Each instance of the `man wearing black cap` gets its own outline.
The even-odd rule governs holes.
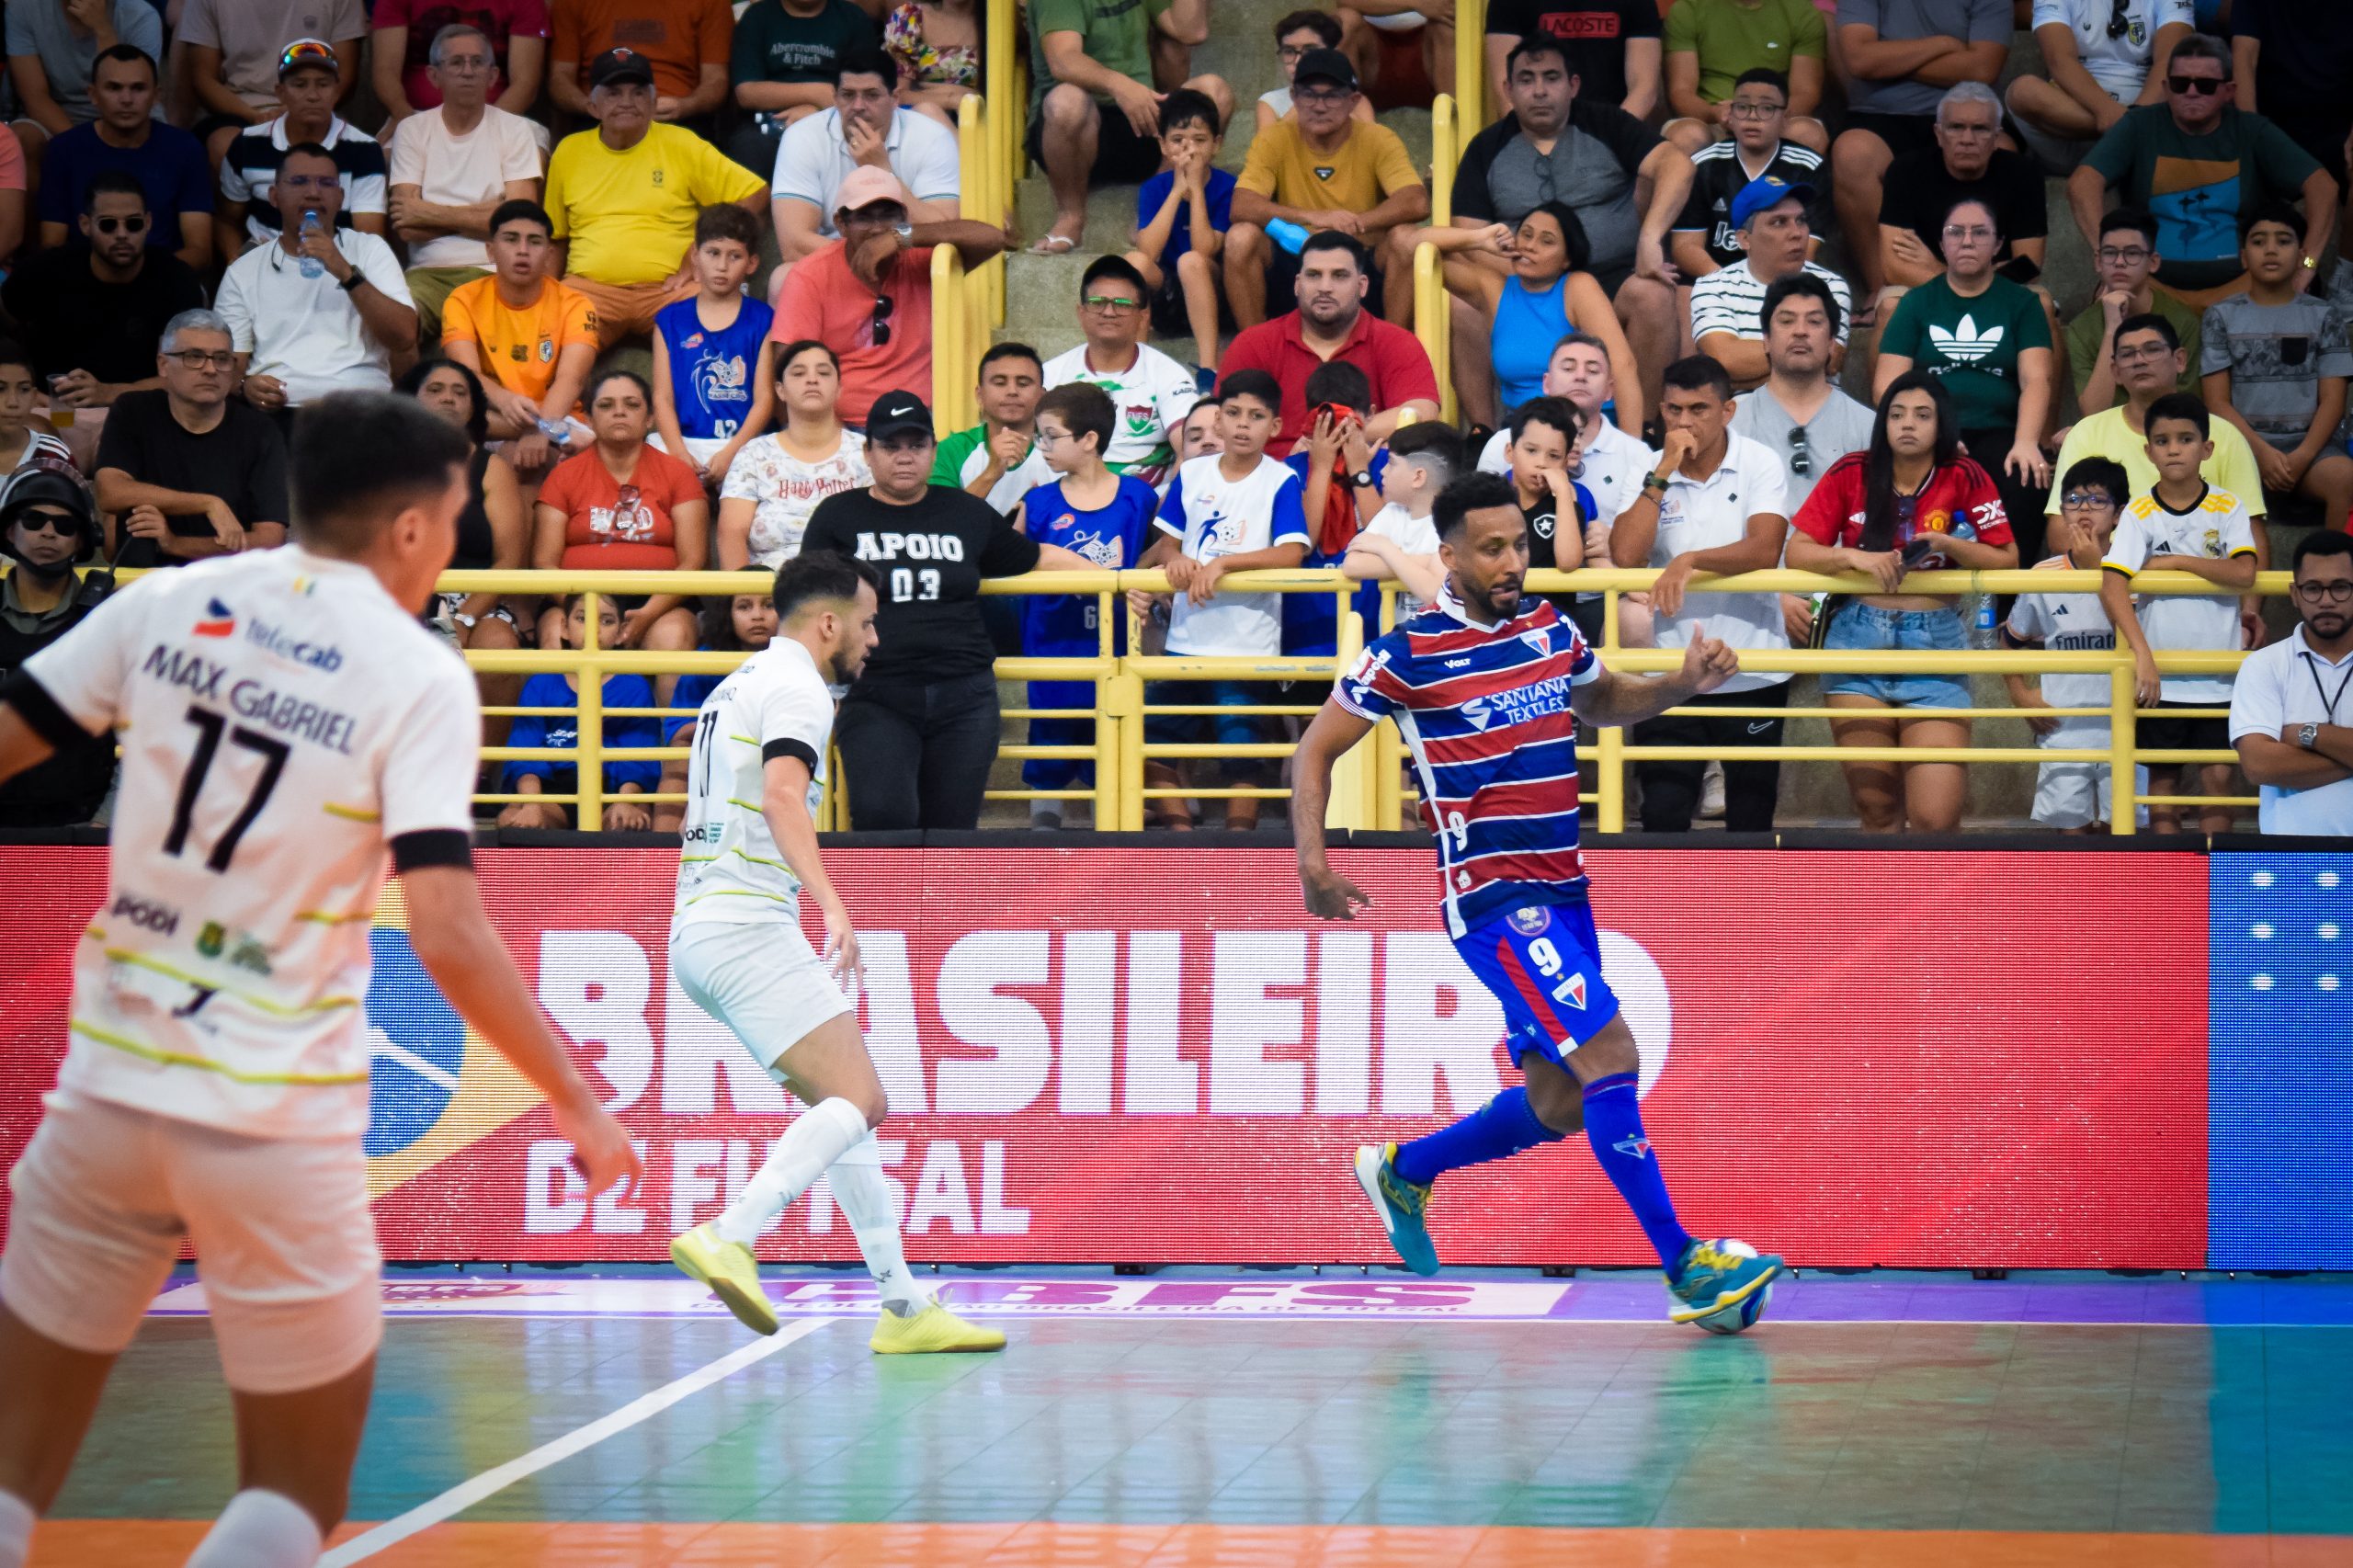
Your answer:
[[[20,470],[0,483],[0,545],[16,563],[0,587],[0,681],[4,681],[34,653],[63,637],[88,615],[113,587],[112,575],[100,570],[77,579],[74,565],[95,554],[99,536],[94,506],[80,482],[63,471],[35,467]],[[108,794],[116,765],[111,739],[69,749],[0,785],[0,827],[64,826],[90,822]]]
[[[711,115],[727,97],[734,18],[729,0],[553,0],[548,6],[548,94],[554,106],[575,117],[594,116],[595,62],[623,45],[650,65],[654,116],[663,122],[691,122]]]
[[[763,215],[768,185],[690,131],[658,121],[654,66],[647,57],[625,47],[604,51],[591,63],[588,108],[599,124],[563,139],[548,168],[544,202],[557,240],[564,248],[564,283],[590,299],[596,309],[602,350],[651,332],[654,315],[665,306],[696,291],[687,262],[696,220],[704,206],[733,202]]]
[[[875,483],[827,497],[811,515],[801,551],[832,551],[869,562],[881,576],[878,647],[843,703],[835,728],[855,831],[975,828],[998,744],[1000,723],[991,639],[981,614],[981,580],[1040,570],[1093,570],[1086,557],[1028,537],[984,502],[959,489],[929,483],[936,455],[932,414],[913,392],[892,390],[876,399],[868,416],[866,454]]]
[[[1223,262],[1229,299],[1238,325],[1247,328],[1267,319],[1267,300],[1289,301],[1301,266],[1297,250],[1270,239],[1267,225],[1284,222],[1311,232],[1335,230],[1351,235],[1375,255],[1392,230],[1421,222],[1429,213],[1429,195],[1400,138],[1386,127],[1352,119],[1358,94],[1358,77],[1347,56],[1337,50],[1314,49],[1302,56],[1293,79],[1293,113],[1255,137],[1233,195]],[[1370,295],[1377,308],[1382,293],[1377,276]]]

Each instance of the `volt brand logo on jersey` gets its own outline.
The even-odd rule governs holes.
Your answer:
[[[225,638],[233,634],[237,624],[233,610],[218,598],[212,598],[208,601],[206,612],[192,627],[193,635],[210,638]]]

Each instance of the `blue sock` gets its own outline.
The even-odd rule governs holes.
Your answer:
[[[1393,1166],[1402,1180],[1426,1186],[1445,1171],[1503,1158],[1544,1142],[1559,1141],[1564,1135],[1545,1126],[1532,1110],[1524,1086],[1503,1090],[1473,1112],[1444,1129],[1401,1145]]]
[[[1637,1075],[1622,1073],[1598,1079],[1586,1085],[1583,1103],[1586,1135],[1599,1164],[1638,1221],[1672,1278],[1678,1259],[1692,1239],[1677,1220],[1652,1145],[1644,1133],[1639,1108]]]

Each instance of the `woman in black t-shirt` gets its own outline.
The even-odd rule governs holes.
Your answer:
[[[870,562],[882,577],[877,649],[844,700],[834,735],[843,761],[854,831],[976,828],[1000,728],[992,642],[981,615],[981,580],[1044,570],[1093,570],[1092,564],[1074,552],[1031,540],[985,503],[958,489],[929,484],[936,444],[931,414],[919,397],[892,391],[873,403],[865,429],[873,485],[832,494],[811,515],[801,550],[832,550]]]

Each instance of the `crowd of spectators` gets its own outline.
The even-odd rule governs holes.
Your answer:
[[[2226,0],[2227,38],[2185,0],[1491,0],[1483,38],[1458,40],[1450,4],[1357,0],[1273,22],[1273,80],[1236,135],[1234,88],[1193,58],[1211,37],[1210,0],[1029,0],[1026,147],[1052,199],[1042,227],[967,213],[956,119],[983,82],[981,0],[22,0],[7,9],[7,125],[0,128],[0,525],[13,566],[0,597],[0,665],[57,635],[129,569],[271,547],[285,537],[285,437],[304,404],[337,389],[401,387],[467,430],[473,452],[456,565],[663,572],[777,565],[815,540],[872,560],[884,575],[883,646],[846,701],[840,733],[854,826],[973,824],[1001,727],[990,663],[1000,653],[1094,654],[1101,604],[1082,593],[995,614],[978,584],[1012,572],[1165,566],[1174,593],[1139,608],[1151,647],[1198,654],[1328,656],[1338,631],[1332,599],[1234,593],[1230,572],[1298,564],[1396,581],[1409,607],[1440,599],[1431,501],[1474,467],[1510,476],[1539,565],[1659,568],[1607,629],[1598,595],[1560,604],[1593,637],[1673,648],[1703,631],[1744,649],[1958,650],[1972,636],[1951,599],[1903,592],[1904,572],[1944,565],[2112,568],[2103,594],[2002,596],[1999,638],[2020,646],[2132,647],[2153,701],[2209,708],[2143,722],[2143,746],[2222,748],[2228,678],[2154,678],[2153,649],[2277,644],[2245,573],[2269,562],[2274,521],[2345,525],[2353,507],[2353,268],[2336,258],[2353,119],[2353,25],[2341,6]],[[972,267],[1010,249],[1085,256],[1067,352],[997,343],[978,365],[978,426],[933,439],[932,257],[941,245]],[[736,606],[667,594],[606,601],[447,595],[432,618],[462,647],[754,648],[772,630]],[[1822,682],[1841,745],[1965,745],[1969,687],[1954,676],[1848,675]],[[1637,768],[1645,829],[1771,826],[1780,769],[1739,758]],[[1943,762],[1846,768],[1867,828],[1949,829],[1966,810],[1966,770]],[[1635,744],[1774,746],[1792,681],[1754,670],[1698,711],[1646,725]],[[1384,115],[1452,88],[1457,49],[1483,69],[1493,119],[1472,119],[1433,225],[1433,177]],[[1261,686],[1211,680],[1154,692],[1153,741],[1279,739]],[[1273,768],[1245,758],[1211,781],[1153,765],[1153,818],[1190,827],[1198,788],[1233,828],[1252,826]],[[99,808],[111,762],[68,758],[0,801],[0,823],[80,820]],[[567,677],[483,677],[517,745],[569,749]],[[1779,565],[1865,574],[1880,591],[1827,599],[1692,593],[1692,577]],[[1441,425],[1440,378],[1413,330],[1422,247],[1439,264],[1462,427]],[[498,769],[508,826],[564,826],[572,770],[529,760]],[[2037,820],[2082,831],[2116,809],[2099,768],[2051,763],[2037,790]],[[2254,744],[2268,816],[2306,822],[2337,778]],[[610,826],[661,825],[658,767],[609,762]],[[1040,826],[1074,812],[1089,765],[1069,755],[1025,768]],[[2049,278],[2052,215],[2073,220],[2095,262],[2087,297]],[[2213,597],[2133,603],[2124,579],[2150,561],[2209,577]],[[2320,548],[2301,616],[2326,650],[2342,556]],[[700,684],[608,680],[608,710],[694,700]],[[1089,235],[1089,195],[1132,184],[1132,227]],[[2057,677],[2010,683],[2018,707],[2095,703]],[[2156,769],[2150,790],[2211,797],[2229,770]],[[608,721],[608,745],[653,744],[667,727],[635,712]],[[1040,683],[1033,710],[1084,710],[1087,687]],[[1044,717],[1031,744],[1081,750],[1086,727]],[[2083,745],[2081,716],[2034,724],[2044,744]],[[2009,67],[2022,25],[2040,69]]]

